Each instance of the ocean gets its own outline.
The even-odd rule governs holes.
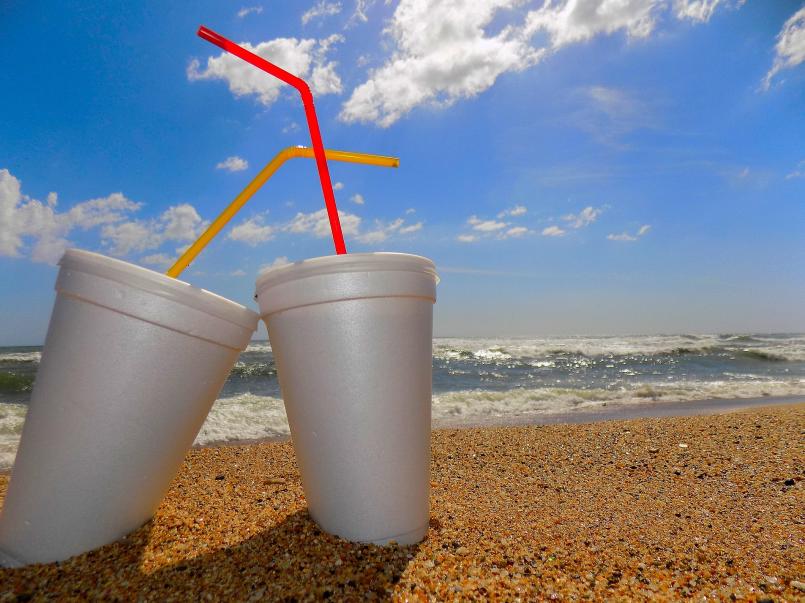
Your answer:
[[[508,338],[436,338],[433,342],[433,423],[467,424],[509,417],[565,413],[604,406],[703,400],[805,395],[805,334],[693,334],[687,335],[538,337]],[[253,341],[240,357],[212,409],[195,443],[204,444],[282,436],[289,434],[270,343]],[[0,469],[12,465],[41,355],[41,347],[0,347]]]

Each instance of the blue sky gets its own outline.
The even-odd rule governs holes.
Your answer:
[[[89,249],[162,270],[280,149],[309,142],[299,95],[195,36],[198,25],[204,24],[311,81],[326,147],[400,156],[399,170],[330,163],[349,251],[408,251],[433,258],[442,277],[434,318],[437,335],[522,335],[600,333],[802,331],[805,321],[805,7],[802,1],[630,0],[619,3],[516,1],[287,1],[128,4],[4,3],[0,12],[0,345],[42,343],[51,309],[57,259],[67,245]],[[333,253],[321,213],[323,202],[313,161],[298,159],[285,165],[182,276],[189,281],[249,306],[257,273],[263,266]]]

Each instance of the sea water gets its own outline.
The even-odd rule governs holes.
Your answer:
[[[675,402],[721,398],[755,398],[767,396],[805,396],[805,334],[717,334],[713,335],[593,336],[483,339],[477,338],[436,338],[433,343],[433,421],[447,421],[452,425],[482,421],[593,410],[603,406],[645,404],[656,401]],[[195,442],[202,444],[283,436],[289,434],[270,343],[254,341],[241,355]],[[0,469],[12,465],[41,354],[40,347],[0,347]]]

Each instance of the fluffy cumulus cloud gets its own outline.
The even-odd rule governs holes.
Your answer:
[[[475,215],[471,215],[466,222],[472,232],[458,235],[456,239],[460,242],[467,243],[475,242],[485,238],[493,237],[497,239],[519,238],[531,232],[528,228],[520,225],[515,225],[507,221],[491,219],[482,219]],[[524,206],[518,205],[514,207],[503,211],[498,214],[498,218],[503,218],[508,216],[515,217],[521,216],[525,214],[527,210]]]
[[[412,224],[406,224],[404,218],[399,218],[387,223],[381,220],[375,220],[373,229],[361,234],[356,237],[358,241],[369,244],[381,243],[394,234],[405,235],[411,234],[417,232],[422,229],[424,223],[420,222]]]
[[[44,203],[22,193],[21,182],[6,169],[0,169],[0,256],[21,257],[26,255],[36,262],[56,263],[70,243],[67,237],[75,230],[88,230],[98,227],[108,228],[127,219],[130,213],[137,211],[142,205],[128,199],[121,193],[114,193],[108,196],[77,203],[65,212],[58,212],[58,196],[51,192]]]
[[[342,9],[341,2],[328,2],[324,0],[320,0],[304,13],[301,17],[301,21],[303,25],[307,25],[310,21],[336,15],[340,13]]]
[[[624,31],[629,38],[644,38],[651,34],[657,19],[657,13],[664,3],[659,0],[571,0],[564,2],[552,2],[548,0],[540,9],[530,12],[526,19],[526,33],[543,32],[547,34],[552,48],[557,49],[570,44],[587,41],[600,34],[611,34],[618,31]]]
[[[284,231],[296,234],[311,234],[318,238],[325,238],[331,236],[331,232],[329,220],[326,209],[322,209],[311,213],[298,212],[290,222],[283,227]],[[361,220],[359,216],[338,210],[338,214],[344,236],[358,236],[361,222]]]
[[[242,158],[235,156],[231,156],[216,165],[216,169],[220,169],[232,172],[242,171],[248,169],[248,162]]]
[[[274,259],[271,263],[265,264],[260,266],[261,271],[267,268],[272,268],[279,267],[287,265],[291,263],[287,256],[280,256]]]
[[[256,216],[242,222],[234,227],[233,227],[226,237],[231,240],[243,242],[251,246],[255,246],[261,243],[272,239],[276,231],[275,227],[265,224],[263,216]]]
[[[508,216],[512,217],[516,217],[521,216],[527,213],[527,208],[522,205],[515,205],[514,207],[510,208],[498,213],[497,218],[504,218]]]
[[[775,58],[772,66],[763,80],[763,88],[768,90],[773,79],[780,71],[798,66],[805,61],[805,5],[790,17],[785,23],[777,38],[775,49]]]
[[[540,233],[544,236],[557,237],[565,235],[566,231],[560,227],[555,225],[544,228]]]
[[[642,225],[635,234],[630,234],[627,232],[616,234],[611,234],[607,235],[607,239],[612,241],[623,242],[633,242],[637,240],[642,237],[650,231],[652,225]]]
[[[189,204],[182,204],[171,206],[155,219],[145,220],[135,220],[106,225],[101,229],[101,238],[103,244],[112,255],[125,256],[135,253],[156,249],[168,242],[181,243],[190,242],[199,236],[207,224],[199,215],[194,207]]]
[[[143,257],[139,260],[141,264],[154,267],[160,269],[167,269],[174,263],[175,259],[163,253],[156,253]]]
[[[313,93],[317,95],[340,93],[342,89],[342,83],[336,71],[337,63],[327,58],[336,43],[344,41],[342,36],[335,34],[320,40],[311,39],[279,38],[252,45],[248,43],[242,43],[243,47],[309,82]],[[237,97],[252,95],[263,105],[269,106],[278,99],[282,83],[279,79],[270,77],[258,69],[229,53],[224,52],[219,55],[208,58],[204,69],[196,58],[192,60],[187,69],[187,76],[190,81],[209,80],[221,80],[226,81],[231,92]]]
[[[507,226],[507,223],[494,220],[482,220],[473,214],[466,222],[472,227],[472,230],[483,232],[494,232],[503,229]]]
[[[720,6],[741,5],[743,0],[552,0],[526,2],[522,0],[401,0],[384,32],[392,44],[392,53],[383,64],[369,72],[366,81],[357,86],[343,105],[339,118],[346,122],[366,122],[388,127],[416,107],[422,105],[446,107],[461,99],[474,97],[492,86],[502,74],[524,70],[538,63],[550,54],[570,45],[586,42],[597,36],[623,33],[630,40],[648,38],[664,16],[700,23],[706,22]],[[357,14],[366,15],[362,8]]]
[[[603,210],[602,208],[596,208],[589,206],[583,209],[577,214],[566,214],[562,219],[567,222],[569,227],[576,229],[582,228],[588,226],[596,221],[601,214]]]
[[[716,10],[721,5],[733,5],[738,7],[744,4],[745,0],[736,0],[732,2],[729,0],[676,0],[674,3],[674,8],[677,18],[682,19],[688,19],[695,22],[707,22],[712,17]]]
[[[351,197],[350,201],[358,205],[364,205],[365,203],[365,199],[362,194],[357,193]]]
[[[543,53],[529,46],[521,28],[506,25],[497,34],[487,34],[486,29],[502,9],[509,9],[519,4],[521,0],[401,0],[385,32],[393,39],[397,49],[384,65],[370,72],[369,79],[354,90],[342,109],[340,117],[345,122],[374,122],[386,128],[419,104],[432,103],[447,106],[462,98],[472,97],[489,88],[502,73],[524,69],[538,61]]]

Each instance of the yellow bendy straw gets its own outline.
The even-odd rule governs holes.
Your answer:
[[[249,200],[288,159],[295,158],[314,158],[314,150],[308,147],[298,146],[286,147],[276,155],[238,195],[201,235],[182,255],[166,273],[170,277],[177,278],[181,273]],[[385,167],[399,167],[399,159],[395,157],[384,156],[354,152],[325,149],[325,156],[327,160],[331,160],[380,166]]]

